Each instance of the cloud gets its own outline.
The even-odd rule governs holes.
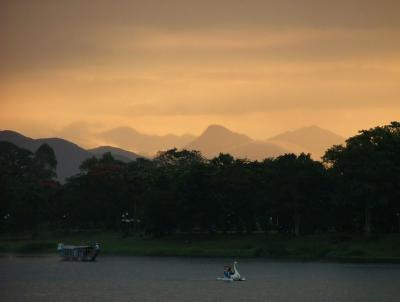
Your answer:
[[[340,59],[361,56],[393,55],[398,53],[400,22],[398,15],[400,5],[399,1],[347,1],[343,2],[310,0],[306,1],[251,1],[247,3],[240,1],[143,1],[97,1],[95,6],[92,1],[42,1],[33,2],[1,1],[0,16],[2,23],[0,30],[0,64],[2,73],[68,69],[116,64],[131,65],[152,64],[148,60],[190,59],[205,60],[249,59],[292,60]]]

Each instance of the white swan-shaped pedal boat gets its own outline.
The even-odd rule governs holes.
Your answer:
[[[245,281],[246,279],[240,275],[239,271],[238,270],[236,265],[239,263],[236,261],[235,260],[233,264],[234,270],[234,274],[231,275],[230,278],[223,276],[225,277],[218,277],[217,280],[220,281],[226,281],[230,282],[235,281]]]

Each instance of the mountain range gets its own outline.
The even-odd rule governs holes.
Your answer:
[[[134,129],[129,127],[119,127],[103,132],[98,135],[102,140],[109,144],[115,145],[147,156],[151,156],[157,153],[158,151],[170,149],[175,147],[179,149],[195,139],[195,136],[188,134],[180,136],[171,134],[163,135],[150,135],[141,133]]]
[[[222,153],[228,153],[238,158],[247,158],[253,160],[261,160],[268,157],[274,157],[288,152],[298,153],[303,152],[312,154],[313,158],[319,159],[330,146],[345,143],[344,138],[328,130],[322,129],[316,126],[312,126],[285,132],[264,140],[255,140],[246,135],[234,132],[220,125],[211,125],[199,136],[185,135],[181,136],[173,135],[160,136],[143,134],[131,128],[125,127],[112,129],[100,134],[103,139],[119,147],[109,146],[102,146],[87,150],[70,141],[59,138],[46,138],[34,139],[13,131],[8,130],[0,131],[0,141],[8,141],[34,152],[41,145],[46,143],[54,149],[58,161],[57,170],[58,179],[63,182],[67,178],[78,173],[80,164],[86,159],[94,156],[98,157],[107,152],[111,152],[115,158],[127,162],[144,156],[123,149],[139,150],[141,154],[146,154],[150,157],[155,155],[157,151],[170,149],[175,147],[179,149],[198,150],[208,159]]]
[[[116,159],[127,161],[133,160],[140,156],[132,152],[113,147],[106,146],[100,147],[94,149],[86,150],[71,142],[60,138],[48,138],[34,139],[13,131],[5,130],[0,132],[0,141],[8,141],[22,148],[24,148],[34,152],[43,144],[48,144],[54,151],[58,162],[56,171],[58,180],[64,182],[69,177],[75,175],[80,172],[79,167],[83,161],[93,156],[97,157],[106,152],[111,152]]]
[[[211,125],[196,139],[184,147],[188,150],[200,150],[205,157],[212,157],[218,155],[220,152],[229,153],[235,157],[248,158],[254,160],[261,160],[267,157],[274,157],[286,153],[294,153],[298,154],[302,152],[311,154],[315,159],[319,159],[330,146],[345,143],[345,138],[344,138],[328,130],[322,129],[316,126],[305,127],[292,131],[285,132],[265,140],[254,140],[245,135],[233,132],[223,126],[215,125]]]
[[[275,136],[270,138],[266,141],[281,147],[294,153],[301,153],[299,152],[310,153],[316,159],[320,159],[327,149],[334,145],[344,144],[345,138],[336,134],[332,131],[326,130],[316,126],[309,126],[292,131],[288,131]]]
[[[261,160],[267,157],[272,157],[289,152],[290,151],[268,142],[256,141],[245,135],[234,132],[220,125],[210,125],[199,137],[184,147],[185,149],[192,150],[199,150],[206,157],[213,157],[221,153],[229,153],[235,157],[247,158],[255,160]]]

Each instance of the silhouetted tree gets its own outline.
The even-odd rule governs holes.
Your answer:
[[[55,178],[57,176],[56,172],[57,164],[57,160],[53,149],[47,144],[42,144],[36,151],[34,155],[35,166],[35,170],[38,178],[47,180]]]
[[[128,213],[132,221],[132,229],[158,236],[175,232],[194,233],[232,232],[241,233],[274,227],[281,231],[297,234],[330,230],[358,231],[363,223],[365,232],[370,233],[372,225],[384,231],[400,230],[400,123],[393,122],[388,125],[362,131],[357,135],[348,139],[345,146],[334,146],[326,152],[323,163],[311,159],[309,154],[287,154],[259,162],[235,158],[229,154],[221,154],[209,160],[205,159],[200,152],[174,149],[161,152],[152,160],[140,159],[127,163],[114,159],[110,152],[99,158],[93,157],[86,160],[80,166],[80,173],[68,179],[62,186],[54,180],[57,163],[54,152],[49,145],[41,145],[35,153],[5,142],[0,142],[0,207],[1,229],[18,230],[33,230],[33,236],[38,225],[51,225],[67,228],[94,228],[121,229],[121,215]]]
[[[302,153],[298,157],[294,154],[287,154],[280,156],[273,160],[265,162],[266,169],[270,169],[270,195],[274,202],[276,207],[280,213],[288,215],[293,218],[293,222],[294,232],[297,237],[300,233],[301,229],[301,220],[309,211],[313,211],[317,207],[321,206],[324,201],[326,187],[325,186],[325,170],[323,166],[320,162],[312,160],[309,154]]]
[[[1,207],[2,217],[7,217],[6,222],[15,230],[28,229],[32,229],[32,237],[35,237],[37,226],[41,223],[48,223],[51,218],[50,204],[52,195],[58,186],[58,183],[51,179],[54,175],[56,167],[56,163],[53,150],[47,145],[43,145],[33,154],[28,150],[18,147],[11,143],[5,142],[0,142],[0,169],[2,172],[0,176],[0,185]]]
[[[398,194],[394,193],[399,191],[400,151],[400,123],[396,122],[392,122],[391,124],[366,130],[359,131],[359,134],[348,139],[345,146],[335,146],[329,149],[325,154],[323,158],[325,162],[340,180],[342,194],[347,203],[354,204],[356,207],[363,208],[364,214],[364,230],[367,234],[371,232],[371,212],[380,207],[391,204],[393,208],[398,208]],[[391,214],[395,215],[396,211]]]

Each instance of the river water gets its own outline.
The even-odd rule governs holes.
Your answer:
[[[239,262],[238,269],[247,280],[243,282],[230,282],[216,281],[216,277],[222,276],[223,265],[230,264],[227,259],[203,258],[116,257],[100,256],[97,262],[77,262],[61,261],[56,257],[16,257],[8,256],[0,258],[0,301],[60,302],[67,301],[185,301],[256,301],[283,302],[296,301],[303,302],[344,301],[381,302],[400,301],[400,265],[392,264],[349,264],[306,262],[276,262],[244,259]]]

